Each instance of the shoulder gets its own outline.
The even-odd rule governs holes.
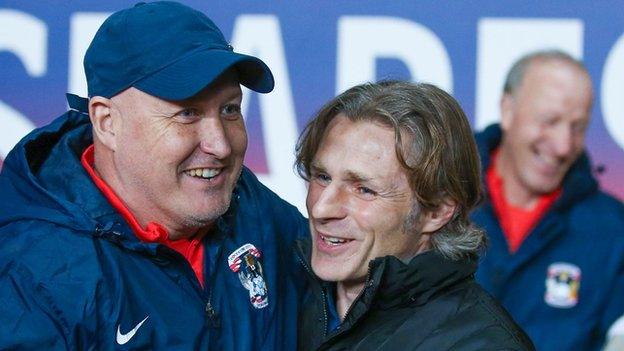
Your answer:
[[[526,333],[520,328],[505,309],[477,283],[473,281],[464,286],[462,298],[456,314],[447,321],[448,331],[454,335],[455,342],[451,350],[467,350],[474,349],[475,345],[480,345],[492,347],[499,349],[522,350],[534,350],[533,345]]]
[[[41,287],[49,287],[52,294],[57,288],[61,290],[70,285],[76,283],[83,289],[90,285],[95,285],[100,270],[93,238],[89,235],[47,222],[36,220],[23,220],[10,223],[0,228],[0,270],[5,274],[14,274],[20,277],[20,281],[25,284],[31,284]]]
[[[535,350],[528,337],[512,319],[507,312],[476,283],[472,279],[460,283],[442,293],[437,294],[424,304],[411,305],[406,308],[378,315],[379,317],[368,317],[368,323],[358,325],[358,333],[363,339],[370,334],[376,337],[383,334],[384,345],[392,344],[393,349],[422,350]],[[374,340],[369,337],[368,341]]]
[[[304,216],[300,213],[296,207],[281,198],[275,193],[259,181],[257,177],[248,169],[244,167],[235,191],[235,195],[238,203],[238,210],[248,218],[257,218],[259,222],[267,223],[272,222],[280,223],[280,227],[295,227],[299,228],[303,227],[307,228],[307,221]]]
[[[613,217],[614,220],[620,221],[620,223],[624,223],[624,204],[613,196],[601,191],[596,191],[595,193],[579,202],[574,206],[574,210],[592,215]]]
[[[579,232],[591,233],[594,237],[597,233],[604,239],[610,238],[612,240],[624,244],[624,204],[613,197],[601,191],[598,191],[593,194],[576,203],[570,207],[568,214],[569,226]]]
[[[237,184],[235,191],[241,200],[255,200],[261,207],[273,207],[281,209],[286,209],[289,211],[298,211],[295,206],[292,205],[280,197],[266,186],[260,182],[256,175],[247,168],[243,167],[240,178]]]

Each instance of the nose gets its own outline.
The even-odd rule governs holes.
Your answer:
[[[223,159],[229,156],[232,152],[230,140],[225,128],[223,122],[220,118],[204,118],[199,124],[200,132],[199,130],[200,138],[200,150],[205,153],[212,155],[218,159]]]
[[[334,182],[323,188],[317,189],[316,190],[312,189],[308,196],[314,196],[313,192],[319,192],[316,197],[316,201],[312,201],[311,205],[308,209],[312,218],[319,221],[325,222],[333,220],[338,220],[346,217],[346,205],[347,199],[343,189],[337,184]],[[315,187],[319,185],[311,185]]]

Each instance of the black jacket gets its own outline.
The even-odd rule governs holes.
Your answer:
[[[299,321],[299,350],[425,350],[429,351],[448,350],[534,350],[531,341],[515,323],[504,309],[473,280],[477,264],[476,260],[451,261],[432,251],[417,255],[407,265],[391,255],[371,261],[364,289],[353,303],[341,325],[326,336],[328,317],[325,295],[330,290],[330,283],[320,281],[313,273],[309,264],[310,242],[299,242],[299,257],[312,279],[312,290]]]

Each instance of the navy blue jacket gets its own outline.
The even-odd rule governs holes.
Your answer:
[[[97,189],[79,161],[83,150],[92,143],[91,127],[87,114],[71,110],[46,127],[35,130],[22,140],[6,158],[0,180],[0,349],[20,349],[43,350],[59,349],[82,350],[137,349],[192,350],[290,350],[296,349],[296,321],[305,280],[293,250],[294,240],[307,235],[308,223],[297,210],[262,185],[249,170],[244,169],[236,187],[230,209],[219,219],[215,230],[205,237],[205,289],[201,287],[190,265],[181,255],[163,245],[139,242],[128,226]],[[229,254],[249,242],[261,252],[261,258],[252,258],[261,263],[267,290],[268,306],[258,309],[251,303],[250,294],[228,264]]]
[[[624,207],[622,203],[598,190],[598,185],[592,174],[588,158],[584,153],[571,168],[563,180],[562,194],[527,237],[515,254],[510,254],[506,240],[489,199],[473,213],[472,218],[488,232],[490,245],[477,271],[477,280],[491,293],[501,301],[504,306],[529,335],[538,350],[598,350],[604,342],[605,334],[611,323],[624,313]],[[502,136],[499,125],[489,127],[476,136],[484,171],[488,170],[490,154],[499,144]]]

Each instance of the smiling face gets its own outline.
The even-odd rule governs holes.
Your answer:
[[[236,75],[228,72],[192,98],[180,101],[166,101],[131,88],[112,98],[110,111],[113,136],[109,145],[113,150],[110,170],[103,178],[126,204],[142,225],[150,221],[158,222],[167,228],[172,239],[191,236],[199,229],[208,225],[225,212],[229,206],[233,190],[240,174],[247,143],[246,131],[240,109],[242,95]]]
[[[405,172],[400,165],[395,152],[395,135],[392,129],[367,121],[352,121],[339,114],[332,120],[311,164],[307,203],[313,244],[311,263],[315,274],[323,280],[359,283],[365,281],[369,261],[389,254],[407,261],[417,253],[420,235],[416,229],[409,230],[406,224],[415,201]]]
[[[501,125],[504,131],[498,170],[505,181],[505,194],[511,202],[517,205],[528,205],[539,196],[553,191],[559,187],[565,175],[584,148],[585,134],[589,121],[592,97],[591,83],[587,74],[574,65],[558,60],[543,60],[530,63],[521,84],[513,95],[506,95],[502,101],[502,114]]]

